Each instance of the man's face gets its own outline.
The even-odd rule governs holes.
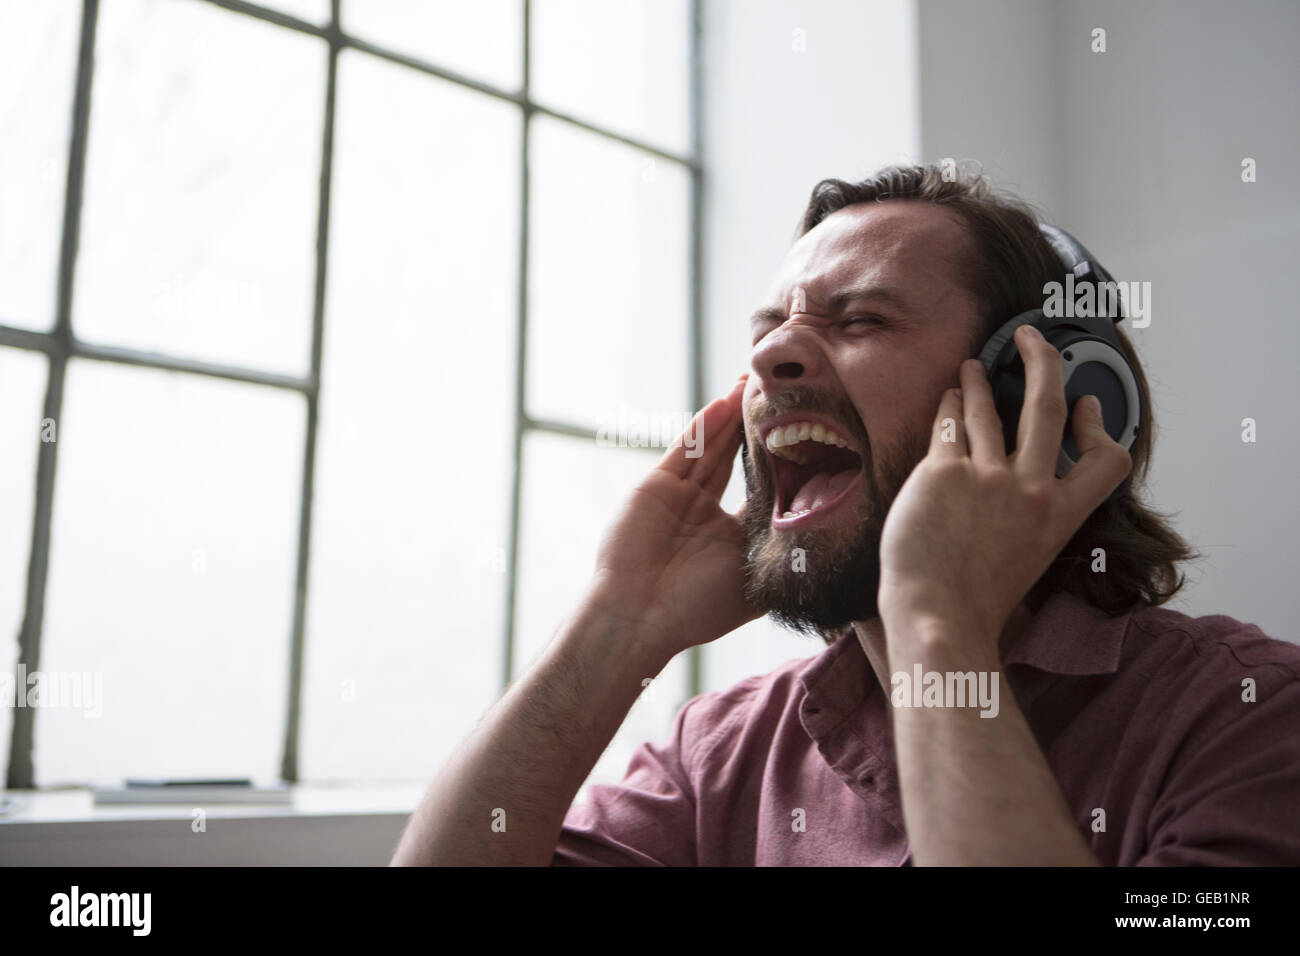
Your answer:
[[[788,253],[764,305],[752,319],[752,371],[744,395],[747,567],[747,583],[752,599],[778,622],[803,630],[825,631],[877,616],[880,533],[889,507],[912,468],[926,453],[941,392],[958,384],[958,370],[982,324],[976,299],[961,282],[961,266],[971,241],[956,215],[930,202],[888,201],[853,205],[837,211],[800,239]]]

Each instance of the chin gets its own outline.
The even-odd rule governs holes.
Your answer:
[[[749,598],[779,624],[795,631],[827,637],[855,621],[878,617],[877,596],[879,585],[879,537],[865,513],[866,508],[853,508],[854,520],[834,524],[812,523],[798,530],[780,530],[765,523],[760,534],[753,535],[746,567],[746,587]]]
[[[747,503],[743,524],[747,549],[746,591],[753,604],[782,626],[828,639],[852,623],[878,618],[879,548],[886,512],[913,466],[927,450],[917,445],[928,433],[881,456],[870,454],[862,430],[838,424],[849,419],[847,410],[831,419],[810,411],[786,411],[760,425],[752,447],[743,445]]]

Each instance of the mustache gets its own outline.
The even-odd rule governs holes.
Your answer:
[[[764,395],[755,398],[749,405],[750,417],[756,428],[764,422],[777,416],[792,412],[810,412],[825,415],[840,424],[848,435],[863,452],[864,462],[870,451],[870,444],[857,409],[844,393],[832,393],[807,386],[792,386],[770,396]],[[754,441],[756,447],[761,445],[755,434]]]

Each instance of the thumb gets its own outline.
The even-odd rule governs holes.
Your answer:
[[[1081,455],[1087,454],[1089,450],[1113,442],[1105,428],[1100,402],[1096,395],[1083,395],[1076,401],[1071,423],[1071,427],[1075,437],[1076,444]]]
[[[1087,505],[1089,511],[1107,498],[1112,491],[1124,480],[1132,466],[1130,453],[1110,436],[1105,428],[1099,400],[1094,395],[1085,395],[1076,401],[1071,420],[1071,425],[1079,455],[1078,463],[1065,478],[1066,486]]]

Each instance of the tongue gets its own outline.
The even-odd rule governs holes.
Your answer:
[[[795,513],[814,510],[835,499],[856,479],[857,472],[853,470],[845,470],[832,475],[826,472],[819,472],[810,479],[800,488],[790,505],[789,510]]]

